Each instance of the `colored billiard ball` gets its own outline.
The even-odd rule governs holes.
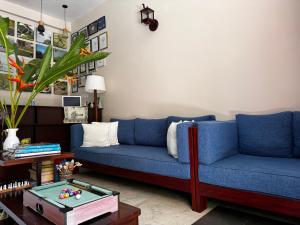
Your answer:
[[[64,195],[65,198],[68,198],[69,196],[68,192],[67,194],[66,192]]]
[[[64,197],[65,199],[64,194],[60,194],[59,197],[60,199],[64,199]]]
[[[81,196],[82,195],[78,194],[75,196],[78,201],[81,197]]]

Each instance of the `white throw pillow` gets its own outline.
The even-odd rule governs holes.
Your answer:
[[[92,124],[82,124],[84,132],[83,143],[84,144],[80,147],[105,147],[110,146],[109,135],[109,131],[110,127],[109,124],[94,125]]]
[[[118,124],[119,122],[117,121],[115,122],[109,122],[111,123],[107,122],[108,123],[102,122],[92,122],[93,125],[95,125],[108,124],[109,126],[109,135],[108,133],[110,145],[119,145],[118,138]]]
[[[168,154],[172,155],[174,158],[178,158],[177,138],[176,132],[177,130],[177,125],[183,122],[181,121],[177,122],[172,122],[169,127],[168,129],[167,136],[167,144]]]

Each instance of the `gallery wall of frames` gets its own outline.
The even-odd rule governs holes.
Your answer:
[[[105,16],[100,17],[100,18],[86,26],[77,31],[73,32],[71,35],[71,44],[79,34],[84,33],[86,40],[87,48],[90,52],[94,52],[106,50],[108,47],[108,34],[106,30],[106,20]],[[77,89],[85,86],[86,76],[94,72],[99,68],[103,67],[106,63],[105,58],[104,60],[100,60],[86,64],[84,64],[77,68],[73,70],[73,74],[77,75],[77,82],[73,82],[72,89],[72,93],[75,93],[79,90]]]
[[[18,54],[19,54],[20,59],[25,61],[26,63],[35,58],[42,59],[48,45],[53,45],[53,50],[52,65],[56,62],[58,58],[64,55],[68,49],[70,40],[67,38],[63,37],[61,29],[56,29],[52,27],[47,27],[43,35],[37,31],[37,23],[14,16],[11,16],[6,14],[0,13],[0,16],[5,17],[9,17],[10,20],[8,34],[8,38],[11,42],[16,44],[19,50]],[[5,48],[0,45],[0,90],[8,90],[8,84],[7,77],[8,67],[7,63],[5,59]],[[45,94],[56,94],[58,95],[67,94],[68,88],[67,80],[62,79],[57,82],[46,88],[43,92]],[[11,73],[16,73],[12,68]]]

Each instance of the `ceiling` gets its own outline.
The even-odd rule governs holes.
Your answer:
[[[82,16],[86,14],[97,6],[103,3],[106,0],[43,0],[43,13],[56,18],[64,20],[62,4],[66,4],[68,5],[67,16],[67,21],[71,22]],[[19,5],[20,5],[24,7],[32,9],[36,11],[40,11],[40,1],[42,0],[5,0]]]

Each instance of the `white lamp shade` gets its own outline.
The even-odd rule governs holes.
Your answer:
[[[85,86],[85,91],[89,93],[93,93],[95,89],[97,92],[98,93],[102,93],[106,91],[105,82],[104,77],[97,75],[88,75],[87,78]]]

